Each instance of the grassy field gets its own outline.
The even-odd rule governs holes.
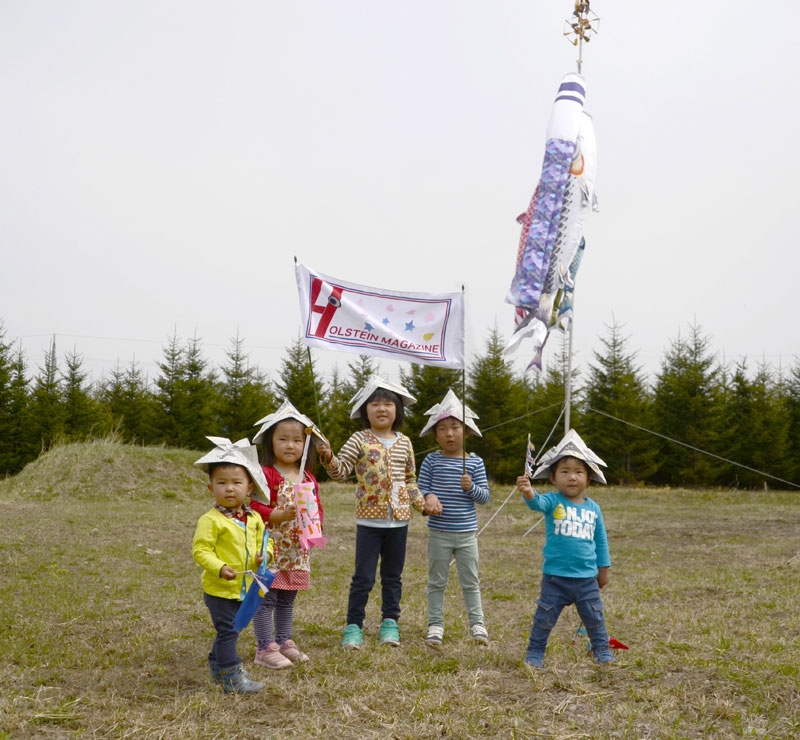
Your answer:
[[[352,486],[322,486],[329,547],[315,553],[312,590],[298,596],[294,637],[312,661],[281,672],[254,666],[252,629],[244,631],[239,648],[253,675],[268,685],[258,696],[225,695],[209,683],[205,659],[213,634],[190,550],[195,521],[211,502],[202,475],[191,467],[195,452],[123,446],[111,441],[57,448],[0,485],[0,740],[36,740],[42,738],[144,739],[425,738],[797,738],[800,730],[800,493],[593,488],[591,492],[604,509],[614,566],[604,597],[610,633],[630,646],[613,669],[598,669],[572,637],[579,621],[574,609],[565,611],[551,639],[544,671],[532,674],[521,663],[540,578],[542,527],[522,536],[538,517],[513,496],[480,537],[484,606],[493,643],[486,649],[470,643],[455,574],[447,591],[445,651],[438,655],[424,647],[426,560],[424,523],[418,516],[412,521],[404,586],[401,649],[378,646],[379,592],[374,592],[368,609],[365,650],[345,653],[339,645],[353,556]],[[499,508],[511,488],[498,486],[480,516],[483,523]]]

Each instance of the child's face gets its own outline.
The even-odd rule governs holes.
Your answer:
[[[277,463],[287,466],[297,466],[302,456],[304,450],[306,437],[303,425],[297,420],[288,419],[277,423],[273,432],[272,443],[274,459]]]
[[[550,480],[565,497],[580,499],[589,484],[589,475],[587,467],[583,461],[573,457],[565,457],[558,461],[555,471],[550,476]]]
[[[448,417],[436,423],[435,430],[435,436],[437,441],[441,448],[442,452],[445,456],[460,457],[463,455],[464,438],[464,426],[461,421],[453,417]]]
[[[254,486],[246,469],[239,465],[219,465],[212,471],[208,487],[217,503],[222,506],[235,511],[240,511],[243,504],[253,491]]]
[[[384,433],[391,432],[396,418],[396,409],[395,402],[391,400],[383,398],[377,398],[367,403],[366,408],[367,419],[373,432]]]

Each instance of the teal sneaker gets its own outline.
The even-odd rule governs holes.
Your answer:
[[[400,646],[400,637],[399,628],[396,620],[388,618],[385,618],[380,626],[379,635],[380,643],[395,646]]]
[[[342,645],[342,649],[360,649],[363,642],[363,630],[357,624],[347,624],[343,632]]]

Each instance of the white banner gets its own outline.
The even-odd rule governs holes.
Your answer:
[[[465,316],[463,292],[438,294],[389,291],[350,283],[318,273],[297,263],[295,267],[303,329],[303,340],[309,346],[456,369],[465,369]]]

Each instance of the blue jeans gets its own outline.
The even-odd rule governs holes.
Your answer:
[[[530,635],[525,661],[541,665],[550,633],[564,608],[574,603],[590,639],[595,659],[602,661],[612,656],[609,646],[609,638],[606,628],[599,586],[596,578],[572,578],[544,574],[542,579],[541,592]]]
[[[428,529],[428,546],[429,572],[427,588],[428,625],[444,625],[444,597],[449,578],[451,559],[455,558],[458,576],[470,626],[477,624],[484,624],[479,575],[479,556],[476,531],[460,532],[451,532]]]
[[[237,646],[239,634],[234,628],[234,621],[238,612],[241,602],[237,600],[217,597],[204,592],[203,596],[217,634],[208,657],[216,662],[219,667],[227,667],[241,663],[237,650]]]
[[[348,604],[347,624],[363,625],[369,595],[375,583],[379,557],[382,598],[382,618],[398,619],[400,614],[400,601],[402,593],[402,574],[405,558],[408,526],[390,528],[366,526],[358,524],[356,535],[355,570],[351,582]]]

